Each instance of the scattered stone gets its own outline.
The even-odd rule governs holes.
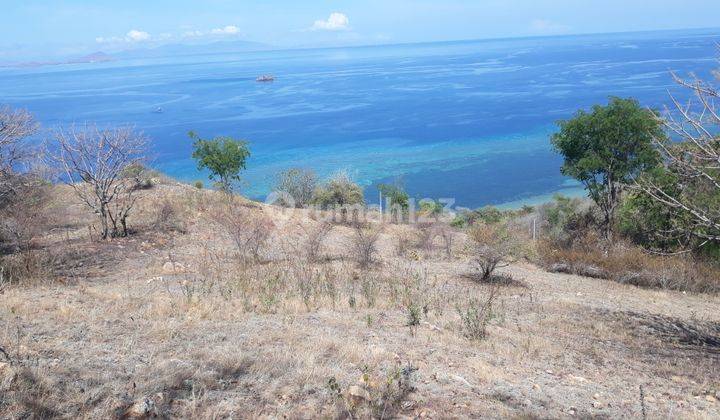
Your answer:
[[[598,400],[600,399],[600,395],[597,393],[596,392],[593,396],[593,399]]]
[[[450,375],[450,379],[451,378],[458,382],[459,382],[469,387],[473,387],[472,386],[466,379],[461,376],[453,374]]]
[[[593,408],[598,409],[603,407],[603,405],[602,403],[598,401],[594,401],[592,404]]]
[[[707,401],[714,404],[716,402],[716,398],[715,397],[711,395],[708,395],[705,397],[706,401]]]
[[[348,392],[347,390],[348,398],[351,400],[352,404],[357,405],[361,403],[366,401],[370,401],[371,397],[369,393],[365,388],[355,385],[349,387]]]
[[[570,375],[568,375],[566,379],[570,381],[571,382],[575,383],[579,382],[580,383],[585,383],[589,381],[586,378],[578,376]]]
[[[401,405],[402,409],[405,411],[409,411],[413,409],[417,404],[417,402],[415,401],[404,401]]]
[[[533,387],[534,390],[538,391],[542,388],[537,384],[534,384]]]
[[[157,417],[158,414],[155,402],[151,399],[146,397],[137,401],[131,406],[127,409],[123,417],[127,419],[146,419],[152,417]]]
[[[423,321],[423,325],[424,325],[431,329],[431,330],[438,331],[438,332],[443,330],[441,328],[426,321]]]
[[[162,272],[165,274],[176,274],[185,272],[185,268],[184,265],[178,262],[173,262],[169,261],[164,264],[162,268]]]

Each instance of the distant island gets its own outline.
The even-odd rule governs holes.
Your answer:
[[[112,56],[100,51],[83,56],[61,61],[34,61],[4,64],[0,64],[0,67],[11,68],[28,68],[50,66],[69,64],[80,64],[99,63],[115,61],[117,59]]]

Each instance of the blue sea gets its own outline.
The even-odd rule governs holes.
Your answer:
[[[290,167],[313,167],[323,178],[344,169],[366,188],[368,201],[377,201],[377,183],[401,182],[414,198],[454,198],[459,206],[516,205],[541,201],[554,193],[581,194],[577,184],[558,173],[561,161],[548,143],[557,121],[571,117],[576,110],[607,101],[608,96],[636,97],[646,106],[660,107],[669,102],[669,93],[684,94],[673,84],[670,71],[707,77],[718,66],[716,42],[720,41],[720,31],[709,30],[493,40],[343,48],[250,52],[187,56],[17,69],[0,69],[0,103],[29,109],[47,129],[74,123],[96,122],[102,125],[134,125],[151,139],[151,165],[182,181],[207,180],[190,157],[192,144],[186,133],[192,129],[204,137],[227,135],[249,141],[252,152],[240,189],[244,195],[261,199],[269,192],[276,173]],[[275,83],[256,83],[255,78],[262,74],[275,74]]]

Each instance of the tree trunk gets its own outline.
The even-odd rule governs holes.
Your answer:
[[[105,240],[109,238],[109,232],[110,228],[109,227],[107,210],[105,204],[101,204],[99,210],[101,218],[101,239]]]

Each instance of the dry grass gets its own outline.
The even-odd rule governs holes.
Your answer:
[[[570,249],[557,248],[547,243],[539,245],[541,264],[552,271],[583,275],[590,277],[608,279],[637,286],[704,293],[720,293],[720,268],[695,260],[689,255],[663,256],[650,254],[638,247],[620,243],[605,250],[590,246],[574,247]]]
[[[358,229],[340,225],[328,230],[299,210],[283,210],[238,201],[234,207],[248,229],[269,218],[274,226],[265,237],[259,258],[238,258],[238,242],[216,215],[228,203],[214,193],[180,185],[157,185],[144,199],[136,206],[135,235],[108,243],[89,240],[86,212],[64,201],[66,227],[51,229],[39,244],[40,249],[74,256],[60,276],[54,268],[45,280],[23,285],[9,284],[0,290],[0,345],[9,357],[0,356],[0,417],[138,418],[152,416],[176,418],[319,417],[325,418],[468,417],[623,417],[639,415],[638,388],[644,386],[648,417],[716,417],[720,411],[707,397],[720,390],[717,354],[701,342],[691,345],[671,339],[663,328],[647,329],[640,322],[658,316],[712,339],[719,318],[715,296],[638,289],[613,282],[547,273],[529,265],[515,264],[497,273],[525,280],[525,286],[484,284],[466,280],[473,260],[465,233],[454,231],[452,259],[395,252],[400,237],[411,237],[412,228],[401,226],[365,226],[361,234],[372,233],[372,264],[361,265],[356,246]],[[165,199],[184,229],[157,229],[158,214],[166,214]],[[308,258],[310,243],[317,245],[316,258]]]

